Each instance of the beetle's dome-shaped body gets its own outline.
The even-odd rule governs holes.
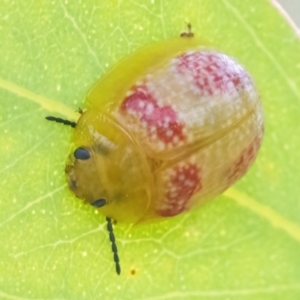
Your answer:
[[[174,216],[190,209],[219,194],[229,187],[245,173],[254,160],[261,143],[263,132],[263,118],[260,100],[252,80],[248,73],[235,59],[211,49],[194,38],[180,38],[151,45],[134,53],[122,61],[97,83],[88,95],[87,100],[90,107],[81,117],[76,127],[74,141],[75,147],[89,150],[90,158],[81,160],[75,157],[67,168],[70,186],[76,195],[91,203],[99,198],[104,198],[109,202],[101,209],[105,215],[119,221],[138,223],[164,217]],[[87,156],[80,153],[79,158]]]

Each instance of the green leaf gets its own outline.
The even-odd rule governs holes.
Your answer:
[[[0,184],[1,188],[0,215],[0,299],[7,299],[252,299],[290,299],[300,299],[300,138],[300,39],[268,0],[190,0],[135,0],[88,0],[75,3],[67,0],[41,1],[1,1],[0,15],[0,129]],[[67,188],[64,172],[65,163],[70,149],[71,128],[44,121],[45,116],[52,115],[75,119],[78,107],[84,108],[84,98],[91,86],[111,67],[127,54],[144,45],[178,35],[184,29],[186,20],[192,23],[194,32],[236,58],[249,70],[256,82],[264,105],[266,127],[263,145],[255,164],[244,178],[224,194],[200,209],[160,223],[132,228],[119,224],[115,228],[123,274],[116,276],[104,218],[72,195]]]

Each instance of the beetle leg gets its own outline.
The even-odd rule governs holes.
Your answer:
[[[186,37],[191,38],[189,37],[194,37],[194,33],[192,31],[192,27],[191,23],[187,23],[187,32],[182,32],[180,35],[180,37]]]

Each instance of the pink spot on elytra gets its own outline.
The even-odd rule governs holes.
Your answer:
[[[148,132],[152,137],[155,136],[158,140],[162,141],[166,144],[173,143],[186,139],[183,133],[183,125],[180,121],[176,113],[172,107],[167,105],[163,106],[158,105],[157,101],[149,91],[145,85],[140,86],[134,86],[131,90],[132,93],[126,97],[121,105],[121,112],[126,115],[133,115],[139,119],[141,124],[145,124]]]
[[[197,52],[185,53],[175,59],[175,63],[178,73],[184,76],[192,76],[194,83],[203,94],[212,95],[217,92],[226,93],[236,90],[244,89],[251,81],[251,80],[247,72],[233,59],[226,55],[220,53],[204,51],[199,51]]]
[[[200,175],[200,171],[197,165],[192,163],[188,163],[182,166],[178,166],[174,167],[171,171],[169,180],[166,185],[165,199],[159,203],[159,207],[157,209],[158,214],[162,216],[167,217],[174,216],[181,213],[185,210],[189,200],[192,196],[202,188],[201,180]]]
[[[228,186],[232,185],[232,184],[244,175],[252,164],[256,157],[256,156],[261,144],[261,137],[256,137],[250,144],[247,148],[243,150],[239,158],[235,161],[233,165],[229,170],[227,174]]]

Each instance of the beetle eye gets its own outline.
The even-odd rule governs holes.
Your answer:
[[[97,200],[90,204],[93,206],[98,208],[104,206],[106,204],[106,200],[101,198]]]
[[[83,148],[80,147],[78,148],[74,151],[74,157],[77,159],[82,160],[86,160],[90,158],[90,154],[89,151]]]

